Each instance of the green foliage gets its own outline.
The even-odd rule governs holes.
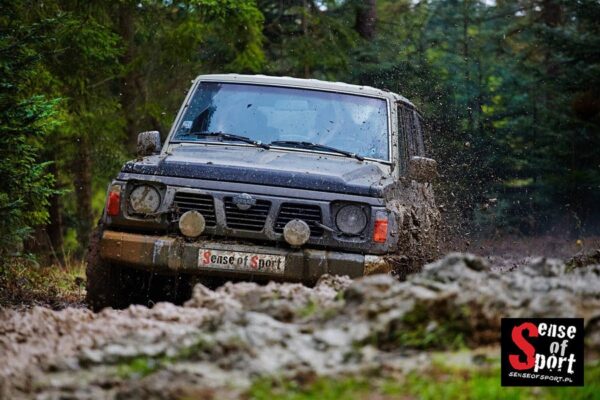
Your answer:
[[[47,171],[47,163],[41,162],[39,156],[45,136],[58,122],[54,117],[55,101],[50,101],[40,95],[32,95],[27,90],[30,80],[35,79],[38,58],[32,48],[35,42],[44,39],[40,36],[41,26],[31,25],[20,25],[14,18],[13,9],[4,6],[0,16],[0,96],[0,182],[0,258],[4,263],[8,255],[18,253],[23,242],[31,232],[31,227],[46,222],[48,218],[48,198],[52,193],[53,178]]]
[[[267,72],[277,75],[286,75],[309,78],[336,79],[349,69],[350,52],[356,45],[359,39],[353,25],[353,19],[354,7],[352,2],[342,1],[322,1],[320,8],[313,2],[298,0],[284,2],[265,0],[259,0],[259,6],[265,16],[265,23],[266,51],[269,61],[266,67]]]
[[[129,2],[132,15],[131,22],[135,31],[134,43],[129,45],[134,58],[123,65],[125,74],[132,72],[136,95],[134,100],[135,114],[126,116],[134,119],[134,132],[155,128],[165,133],[179,107],[185,92],[189,87],[190,81],[202,72],[239,72],[254,73],[260,71],[265,62],[262,44],[263,17],[253,0],[232,1],[193,0],[173,2],[147,1],[141,3]]]
[[[358,34],[358,11],[367,3],[354,0],[289,1],[259,0],[136,0],[80,2],[64,0],[36,2],[22,1],[2,2],[0,36],[1,156],[0,227],[3,239],[2,252],[14,252],[29,233],[47,223],[61,224],[60,237],[51,241],[69,251],[83,250],[93,221],[99,216],[107,183],[134,148],[137,132],[156,128],[165,136],[191,80],[200,73],[228,72],[272,74],[345,81],[390,89],[407,97],[423,111],[430,133],[427,139],[431,155],[439,161],[442,177],[438,184],[438,202],[445,205],[447,222],[462,226],[462,233],[506,231],[534,234],[555,226],[575,234],[594,233],[600,219],[600,38],[600,4],[595,0],[560,1],[506,0],[493,3],[470,0],[443,1],[377,0],[375,36],[367,39]],[[64,194],[52,203],[61,219],[48,221],[48,200],[54,188]]]
[[[355,51],[350,74],[340,79],[388,88],[403,94],[417,104],[426,116],[431,133],[430,146],[433,155],[440,163],[442,178],[438,187],[439,201],[446,206],[448,221],[467,222],[463,232],[498,229],[533,234],[552,228],[577,234],[596,231],[600,217],[597,206],[600,197],[600,107],[598,78],[600,56],[597,17],[600,13],[600,5],[594,1],[549,1],[538,7],[536,2],[509,0],[490,5],[471,0],[414,2],[382,0],[378,2],[378,34],[374,41],[363,43]]]
[[[8,72],[2,76],[3,84],[3,135],[0,150],[7,154],[1,172],[10,169],[15,181],[6,180],[0,200],[7,217],[2,219],[3,230],[11,229],[3,243],[16,244],[35,228],[48,223],[61,223],[60,230],[68,240],[52,237],[51,241],[79,254],[85,248],[90,231],[104,204],[95,199],[106,191],[106,184],[130,155],[129,150],[139,130],[158,129],[165,133],[192,79],[201,72],[218,71],[257,72],[263,67],[263,17],[253,0],[232,1],[193,0],[166,2],[161,1],[77,2],[66,0],[52,0],[44,2],[15,1],[3,12],[2,68]],[[52,187],[59,187],[64,195],[55,204],[62,218],[56,221],[48,221],[48,197]],[[22,58],[11,59],[3,55],[12,52],[17,36],[27,39],[17,45]],[[4,124],[14,124],[10,129],[30,132],[12,136]],[[43,161],[53,164],[52,175],[47,173]],[[46,103],[45,98],[61,100]],[[17,168],[14,160],[23,160]],[[43,140],[50,133],[53,140]]]

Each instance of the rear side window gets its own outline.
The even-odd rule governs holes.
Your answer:
[[[407,167],[408,161],[412,156],[425,156],[425,151],[423,139],[423,122],[421,117],[414,109],[401,105],[398,108],[399,147],[400,165],[403,171],[405,171]]]

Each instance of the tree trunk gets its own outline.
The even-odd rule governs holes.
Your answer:
[[[59,194],[55,194],[50,197],[49,202],[49,216],[50,220],[45,229],[46,231],[53,255],[58,263],[64,264],[64,255],[63,246],[64,242],[63,237],[63,225],[61,195]],[[52,163],[49,168],[49,172],[54,176],[56,184],[55,189],[60,189],[58,185],[58,172],[56,163]]]
[[[463,57],[465,64],[464,76],[465,84],[465,92],[467,99],[467,115],[468,131],[473,133],[473,102],[471,92],[471,83],[470,60],[470,56],[469,37],[468,30],[470,22],[469,14],[471,5],[469,0],[465,0],[463,3]]]
[[[545,25],[551,28],[561,25],[563,20],[563,11],[560,2],[556,0],[543,0],[542,4],[541,15],[542,20]],[[549,77],[556,77],[559,73],[559,67],[557,62],[552,57],[552,52],[549,48],[545,55],[546,71]]]
[[[307,0],[303,0],[303,12],[301,21],[303,34],[305,41],[308,37],[308,21],[307,21],[310,10],[309,9]],[[306,57],[304,54],[304,78],[310,78],[310,66]]]
[[[542,9],[541,11],[542,19],[547,26],[551,27],[555,27],[561,25],[563,20],[562,13],[563,15],[562,5],[561,7],[560,1],[554,0],[542,0]]]
[[[77,235],[80,247],[80,256],[87,247],[93,223],[92,196],[92,165],[90,145],[90,141],[88,135],[84,135],[80,137],[80,146],[72,166],[73,170],[76,202],[76,210],[77,222],[76,227]]]
[[[121,63],[124,67],[124,71],[120,81],[120,93],[121,91],[120,101],[126,124],[127,146],[131,152],[135,152],[137,141],[137,130],[135,120],[136,105],[135,103],[136,95],[135,91],[136,79],[135,73],[131,66],[135,56],[134,49],[134,19],[135,5],[127,0],[119,4],[118,13],[118,25],[119,33],[123,40],[125,50],[121,58]]]
[[[563,178],[566,178],[569,188],[566,201],[567,205],[566,207],[568,215],[566,217],[569,222],[570,234],[574,237],[578,237],[581,226],[580,214],[582,216],[582,205],[580,191],[576,181],[572,179],[572,175],[571,171],[577,171],[578,167],[576,145],[577,139],[576,137],[577,133],[575,129],[571,129],[570,132],[564,132],[563,134],[566,141],[562,146],[570,150],[571,160],[568,171],[565,167],[562,172]],[[544,52],[545,81],[542,87],[543,92],[543,105],[547,113],[560,115],[560,108],[564,106],[561,101],[556,99],[556,92],[552,86],[557,78],[561,73],[560,63],[555,56],[555,52],[551,44],[547,43]],[[557,28],[563,24],[563,9],[560,0],[542,0],[540,14],[542,23],[548,28]],[[556,132],[560,134],[559,127],[556,127]],[[570,139],[566,137],[570,134]]]
[[[356,14],[356,21],[355,28],[358,33],[364,38],[370,40],[374,39],[376,31],[376,23],[377,19],[376,8],[376,0],[366,0],[358,6]]]

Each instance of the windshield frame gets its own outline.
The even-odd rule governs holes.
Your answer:
[[[183,105],[180,109],[172,125],[169,133],[166,139],[161,153],[165,153],[170,145],[181,144],[222,145],[231,146],[254,147],[251,145],[243,142],[225,141],[187,140],[173,140],[174,136],[195,93],[202,82],[229,84],[239,84],[255,86],[266,86],[270,87],[308,90],[318,92],[325,92],[371,98],[385,101],[386,105],[387,119],[388,153],[388,159],[373,158],[362,155],[365,160],[377,162],[388,165],[394,165],[393,158],[392,111],[391,103],[389,98],[381,96],[359,94],[352,92],[340,90],[329,90],[325,88],[312,88],[300,85],[289,85],[273,84],[258,82],[235,82],[219,79],[197,79],[187,94]],[[331,155],[341,157],[347,157],[338,153],[311,149],[297,148],[273,145],[270,149],[284,151]]]

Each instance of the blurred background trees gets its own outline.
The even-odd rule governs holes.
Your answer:
[[[0,2],[0,167],[3,179],[0,183],[0,256],[31,251],[60,262],[68,255],[81,255],[102,208],[107,183],[126,159],[131,158],[138,131],[156,129],[165,135],[192,79],[200,73],[221,72],[260,73],[343,81],[386,88],[410,98],[428,119],[430,153],[439,160],[443,176],[437,187],[448,223],[462,234],[514,233],[531,235],[549,232],[574,235],[597,234],[600,227],[600,5],[597,0],[365,0],[187,0],[95,1],[53,0],[41,2],[23,1]]]

